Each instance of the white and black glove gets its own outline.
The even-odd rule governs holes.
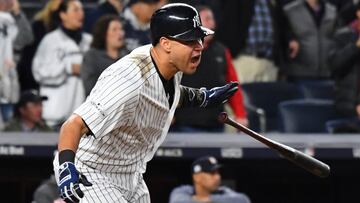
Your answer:
[[[68,161],[64,162],[60,161],[61,165],[59,167],[59,179],[58,184],[60,195],[60,196],[64,201],[68,203],[79,202],[81,198],[85,197],[83,192],[82,192],[80,188],[80,184],[83,184],[85,186],[92,186],[92,183],[89,182],[86,177],[77,170],[73,162],[74,161]],[[67,153],[66,152],[64,153],[60,152],[59,157],[60,160],[64,159],[60,156]],[[71,150],[67,150],[65,151],[69,151]]]
[[[204,95],[204,99],[202,103],[201,102],[200,107],[215,107],[226,102],[239,88],[239,83],[237,82],[232,82],[220,87],[215,87],[209,90],[204,89],[206,88],[201,88],[200,91],[202,91]]]

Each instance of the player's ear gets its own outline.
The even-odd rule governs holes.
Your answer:
[[[168,38],[164,37],[162,37],[159,39],[159,43],[161,46],[166,52],[170,52],[171,48],[171,42]]]

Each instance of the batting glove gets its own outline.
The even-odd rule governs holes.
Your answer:
[[[204,89],[206,88],[201,88],[200,91],[201,91],[205,94],[204,99],[200,107],[214,107],[224,103],[238,90],[239,83],[235,82],[231,82],[221,87],[216,87],[209,90]]]
[[[64,201],[68,203],[79,202],[81,198],[83,198],[84,194],[81,190],[79,185],[80,183],[84,185],[85,186],[92,186],[92,184],[88,181],[84,175],[79,173],[72,162],[65,162],[59,166],[59,180],[58,185],[60,192],[60,196]]]

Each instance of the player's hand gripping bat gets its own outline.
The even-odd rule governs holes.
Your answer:
[[[291,161],[297,165],[305,169],[313,174],[323,178],[328,176],[330,173],[330,167],[326,164],[295,149],[283,144],[277,142],[261,135],[238,123],[231,118],[228,117],[227,113],[223,112],[219,115],[219,121],[226,124],[230,125],[243,132],[250,136],[266,145],[277,152],[282,156]]]

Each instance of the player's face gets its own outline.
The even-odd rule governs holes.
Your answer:
[[[116,20],[112,20],[114,21],[111,21],[108,27],[106,40],[107,46],[107,47],[120,48],[124,45],[124,39],[125,33],[122,26],[121,22]]]
[[[172,46],[171,45],[170,60],[170,64],[172,64],[178,71],[182,71],[186,74],[193,74],[196,70],[196,69],[199,64],[201,59],[201,55],[203,48],[203,43],[201,39],[186,42],[175,40],[171,40]]]
[[[68,7],[66,11],[67,12],[61,12],[60,15],[63,25],[68,29],[74,30],[79,29],[81,28],[83,24],[84,14],[83,8],[81,2],[79,1],[72,1],[68,3]]]
[[[220,185],[221,181],[221,176],[218,170],[213,172],[201,172],[198,174],[195,175],[199,176],[196,181],[197,184],[210,193],[216,191]]]

